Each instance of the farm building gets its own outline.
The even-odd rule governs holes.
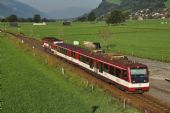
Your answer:
[[[70,26],[71,24],[71,22],[69,21],[64,21],[63,24],[65,26]]]
[[[34,26],[39,26],[48,25],[44,22],[40,23],[33,23]]]

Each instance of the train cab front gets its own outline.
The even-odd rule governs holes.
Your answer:
[[[136,67],[130,68],[130,87],[128,89],[129,92],[143,93],[149,91],[149,75],[148,68],[146,67],[138,67],[140,66]]]

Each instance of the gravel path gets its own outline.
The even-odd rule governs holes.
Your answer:
[[[150,73],[150,78],[159,80],[163,80],[168,79],[170,80],[170,63],[165,63],[157,61],[151,60],[140,58],[128,56],[129,59],[134,60],[138,62],[144,63],[144,64],[148,65]]]

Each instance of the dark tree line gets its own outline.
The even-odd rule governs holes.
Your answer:
[[[44,22],[52,22],[56,21],[52,19],[40,18],[42,17],[38,14],[36,14],[32,17],[34,18],[19,18],[15,15],[11,15],[3,19],[0,19],[1,22],[37,22],[35,23]],[[115,10],[111,12],[106,18],[106,23],[111,24],[118,24],[124,22],[125,22],[126,17],[130,14],[128,13],[122,13],[122,12],[118,10]],[[94,12],[89,13],[87,16],[85,16],[80,17],[75,21],[78,21],[83,22],[88,21],[92,22],[96,20],[96,16]]]
[[[128,12],[124,13],[122,13],[122,12],[118,10],[115,10],[113,11],[107,16],[105,20],[107,22],[105,23],[112,24],[119,24],[120,23],[125,22],[126,18],[130,15],[129,14]],[[87,16],[85,16],[80,17],[75,21],[78,21],[83,22],[88,21],[92,22],[96,20],[96,17],[94,12],[89,13]]]
[[[22,18],[16,17],[18,16],[13,14],[5,18],[1,18],[0,21],[3,22],[37,22],[35,23],[43,22],[54,22],[55,20],[54,19],[40,18],[42,17],[38,14],[36,14],[32,17],[34,18]]]
[[[85,16],[80,17],[75,21],[78,21],[83,22],[88,21],[92,22],[96,20],[96,16],[94,12],[89,13],[87,16]]]
[[[92,22],[96,20],[96,17],[94,12],[91,12],[88,16],[88,21],[91,21]]]

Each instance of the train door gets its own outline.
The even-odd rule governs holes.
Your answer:
[[[93,59],[89,59],[89,64],[91,69],[93,69],[94,65],[94,60]]]
[[[97,61],[94,61],[94,72],[98,74],[98,70]]]
[[[126,81],[128,81],[128,75],[127,70],[122,70],[121,78]]]
[[[68,53],[67,53],[70,58],[71,56],[71,50],[68,50]]]
[[[76,53],[76,59],[79,60],[79,53]]]

